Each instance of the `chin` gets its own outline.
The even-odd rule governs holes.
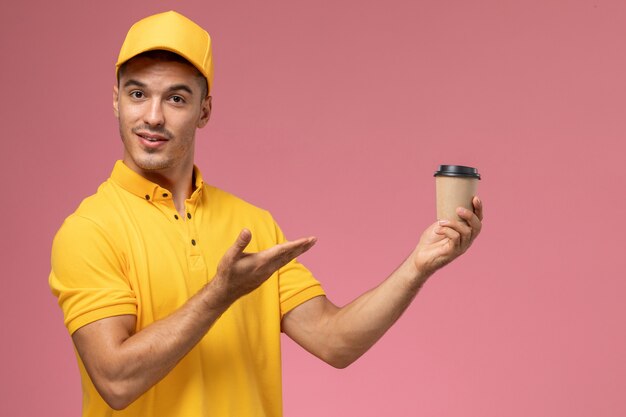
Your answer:
[[[133,157],[132,160],[135,165],[140,169],[146,171],[154,171],[166,169],[171,167],[171,161],[162,159],[161,158],[141,157],[137,158]]]

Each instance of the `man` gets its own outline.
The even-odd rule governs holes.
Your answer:
[[[132,26],[121,49],[117,65],[118,84],[114,86],[113,105],[124,147],[123,160],[116,163],[110,178],[65,221],[54,240],[50,284],[65,315],[65,321],[76,348],[83,386],[83,416],[278,416],[282,415],[280,352],[281,330],[305,349],[335,367],[346,367],[371,347],[399,317],[431,274],[466,251],[481,230],[482,204],[474,198],[474,211],[458,209],[462,222],[436,222],[424,232],[416,248],[400,266],[378,286],[340,309],[329,301],[318,282],[295,258],[316,244],[313,237],[287,241],[269,213],[205,183],[194,163],[195,131],[209,122],[213,71],[210,38],[204,30],[179,13],[168,12],[146,18]]]

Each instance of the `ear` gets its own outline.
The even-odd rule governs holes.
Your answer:
[[[114,84],[113,91],[113,106],[114,114],[117,119],[119,119],[119,110],[118,103],[119,93],[118,86]]]
[[[210,118],[212,107],[212,96],[208,96],[204,99],[203,99],[201,111],[201,115],[198,121],[197,127],[199,128],[203,128],[208,122]]]

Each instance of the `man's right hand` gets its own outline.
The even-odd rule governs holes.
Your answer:
[[[315,244],[317,238],[309,237],[283,243],[257,253],[245,253],[244,251],[252,239],[251,231],[243,229],[232,246],[224,254],[218,265],[216,275],[209,285],[220,294],[220,298],[228,305],[257,288],[269,278],[272,274],[298,256],[307,251]]]
[[[226,252],[219,263],[215,278],[172,314],[136,332],[136,317],[132,315],[115,316],[96,321],[79,328],[72,336],[76,348],[96,388],[106,402],[114,409],[123,409],[168,374],[181,359],[198,343],[214,323],[234,301],[258,287],[280,268],[313,246],[317,240],[311,237],[283,243],[257,253],[243,253],[252,238],[250,231],[244,229],[235,242]]]

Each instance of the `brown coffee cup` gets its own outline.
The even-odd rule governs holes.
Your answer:
[[[472,202],[473,198],[477,193],[478,182],[481,178],[476,168],[457,165],[440,165],[439,170],[435,172],[436,183],[437,217],[440,220],[454,220],[458,221],[462,219],[456,213],[457,207],[463,207],[473,211],[473,206]]]

